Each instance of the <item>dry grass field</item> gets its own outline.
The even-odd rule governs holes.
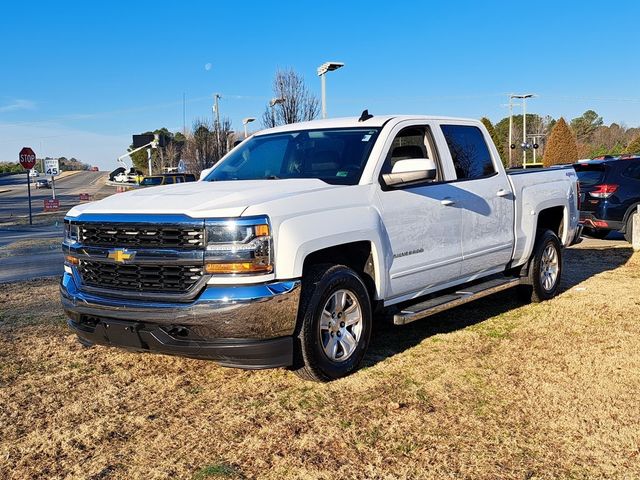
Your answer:
[[[567,251],[564,292],[545,304],[521,305],[509,291],[405,327],[379,326],[364,369],[349,378],[327,384],[304,383],[285,370],[250,372],[221,368],[212,363],[164,356],[128,353],[103,347],[84,349],[65,326],[54,279],[4,286],[0,294],[0,479],[66,478],[103,479],[307,478],[312,479],[372,478],[531,479],[640,479],[640,257],[627,248],[600,248],[596,243]]]

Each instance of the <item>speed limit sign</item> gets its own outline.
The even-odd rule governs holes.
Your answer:
[[[59,167],[59,163],[58,159],[52,159],[48,158],[44,160],[44,174],[47,176],[55,176],[59,175],[60,172]]]

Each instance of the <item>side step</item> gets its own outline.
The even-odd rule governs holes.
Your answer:
[[[498,292],[511,288],[520,284],[521,282],[520,278],[500,277],[469,286],[463,289],[427,300],[420,303],[409,306],[403,309],[398,313],[394,315],[393,323],[396,325],[404,325],[412,322],[435,314]]]

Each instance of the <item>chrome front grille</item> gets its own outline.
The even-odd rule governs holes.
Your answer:
[[[105,289],[133,292],[164,293],[183,294],[188,292],[203,276],[203,265],[157,265],[135,264],[119,264],[96,261],[80,260],[78,268],[84,285]]]
[[[205,245],[205,235],[203,226],[156,225],[86,223],[79,225],[79,242],[85,246],[108,247],[150,248],[185,249],[203,249]]]

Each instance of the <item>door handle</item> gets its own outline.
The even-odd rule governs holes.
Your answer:
[[[446,198],[440,201],[440,203],[444,206],[453,206],[457,203],[455,201],[449,198]]]
[[[509,193],[508,191],[504,189],[499,189],[496,195],[499,197],[505,197],[509,195]]]

